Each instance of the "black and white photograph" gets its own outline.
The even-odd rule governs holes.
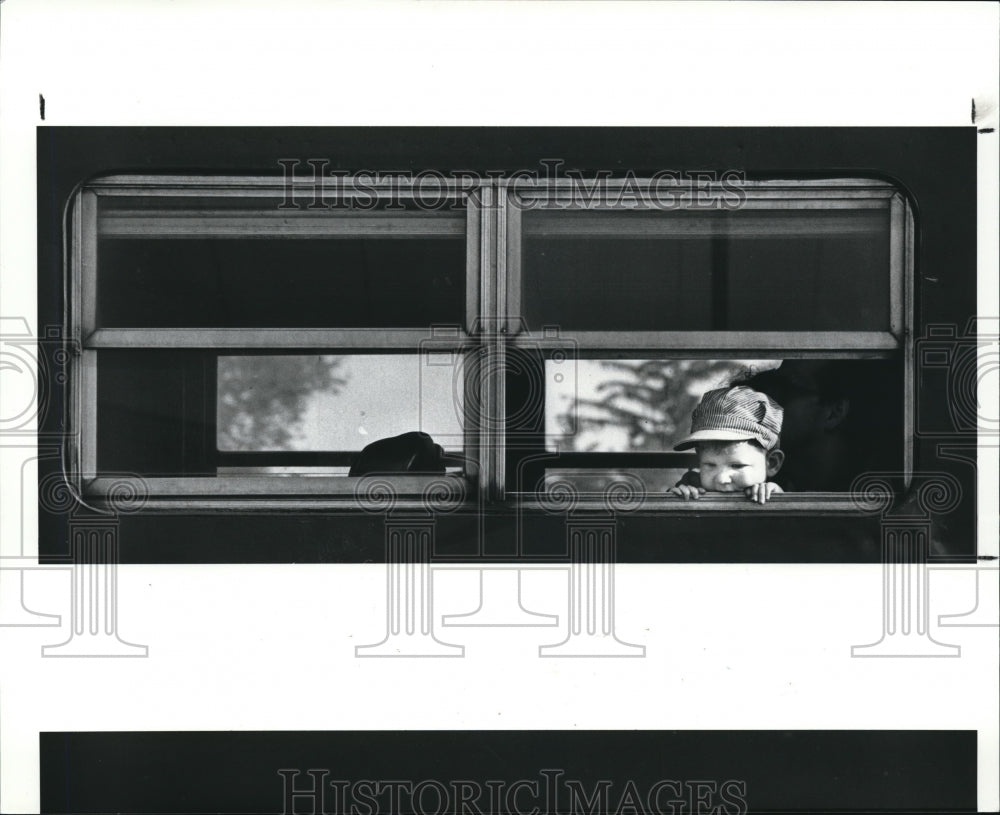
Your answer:
[[[566,2],[194,3],[4,2],[0,6],[0,374],[0,534],[0,812],[349,814],[984,812],[1000,810],[1000,587],[997,564],[1000,335],[997,234],[999,6],[988,4]]]

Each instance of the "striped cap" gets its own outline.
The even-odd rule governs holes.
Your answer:
[[[768,451],[778,444],[783,418],[783,409],[767,395],[744,386],[713,390],[705,393],[692,415],[691,433],[673,448],[677,450],[684,450],[694,446],[700,441],[734,441],[756,440]]]

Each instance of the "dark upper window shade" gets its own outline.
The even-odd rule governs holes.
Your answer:
[[[214,356],[205,352],[173,349],[139,351],[110,349],[100,352],[97,374],[97,466],[102,473],[117,472],[156,476],[214,475],[215,413]]]
[[[711,327],[712,295],[710,282],[711,248],[708,242],[682,241],[669,242],[645,239],[596,239],[581,238],[573,240],[553,239],[530,239],[525,241],[522,307],[531,329],[538,330],[544,325],[557,325],[566,330],[696,330]]]
[[[362,328],[373,327],[418,328],[436,324],[464,323],[466,246],[463,237],[405,238],[344,238],[250,239],[206,238],[184,239],[138,238],[104,238],[98,244],[97,326],[119,328],[224,328],[275,327]]]
[[[672,331],[727,330],[794,331],[888,331],[890,324],[890,239],[888,214],[884,207],[852,210],[776,210],[711,213],[645,212],[525,212],[522,260],[522,311],[533,331],[554,324],[566,330],[621,330]]]

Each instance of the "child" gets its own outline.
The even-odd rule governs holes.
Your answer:
[[[741,491],[752,501],[763,504],[774,494],[782,492],[781,488],[769,479],[776,475],[785,457],[778,447],[783,415],[783,409],[766,395],[745,386],[737,386],[707,392],[692,414],[691,434],[673,448],[681,451],[695,446],[698,457],[698,469],[687,473],[670,492],[686,499],[696,499],[706,492],[735,493]]]

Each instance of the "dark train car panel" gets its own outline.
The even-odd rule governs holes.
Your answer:
[[[434,558],[565,561],[568,518],[609,515],[617,521],[620,561],[878,561],[887,513],[928,520],[933,557],[975,557],[976,415],[969,374],[976,350],[975,129],[624,129],[620,128],[322,129],[39,128],[39,326],[58,326],[72,353],[49,366],[47,432],[54,439],[66,420],[72,429],[62,462],[39,474],[43,491],[65,474],[85,505],[118,511],[120,559],[125,562],[365,562],[385,558],[385,512],[426,510],[435,517]],[[854,395],[855,441],[871,479],[826,490],[792,488],[766,508],[711,496],[696,506],[667,497],[665,489],[692,461],[667,446],[665,425],[603,398],[616,387],[628,395],[653,382],[686,382],[671,404],[689,409],[696,382],[735,374],[736,361],[765,370],[783,360],[838,364]],[[619,411],[618,440],[566,443],[566,415],[555,410],[572,369],[577,405]],[[433,442],[419,464],[363,466],[367,442],[426,429]],[[70,520],[84,505],[49,502],[40,520],[40,550],[45,559],[65,557]],[[321,407],[304,412],[286,396],[309,388],[347,391],[351,402],[334,429]],[[736,198],[732,208],[635,200],[655,190],[693,190]],[[616,191],[618,208],[558,198],[574,178]],[[239,400],[271,388],[273,422],[255,426]],[[377,169],[408,174],[411,182],[372,183]],[[311,181],[318,166],[325,175],[321,202]],[[418,196],[437,190],[439,206],[423,206]],[[523,197],[510,179],[534,176]],[[808,468],[800,465],[793,481],[810,486]],[[460,404],[457,419],[437,407]],[[881,505],[883,483],[895,504]]]

